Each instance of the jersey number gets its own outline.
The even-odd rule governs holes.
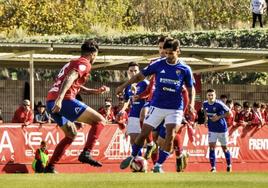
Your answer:
[[[70,64],[71,63],[67,63],[67,65],[66,63],[60,71],[57,77],[59,78],[64,75],[65,70]]]

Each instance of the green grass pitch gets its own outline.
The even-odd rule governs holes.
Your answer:
[[[161,187],[170,188],[178,188],[182,187],[189,188],[207,188],[211,187],[220,188],[268,188],[268,173],[236,173],[167,173],[161,174],[145,173],[98,173],[76,174],[0,174],[0,188],[25,188],[29,187],[36,188],[99,188],[106,188],[157,188]]]

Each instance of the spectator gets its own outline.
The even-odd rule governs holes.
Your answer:
[[[266,4],[265,0],[252,0],[251,3],[252,13],[253,17],[253,21],[252,28],[255,28],[255,26],[257,19],[258,19],[260,23],[260,27],[263,27],[262,18],[263,13],[264,13],[266,8]]]
[[[114,106],[113,105],[113,109],[115,116],[119,113],[122,108],[122,104],[124,104],[124,100],[123,96],[119,96],[121,97],[118,97],[118,104]]]
[[[37,110],[35,114],[35,123],[45,124],[46,123],[51,123],[49,114],[48,114],[46,110],[46,106],[47,105],[43,104],[40,100],[37,105]]]
[[[236,126],[235,117],[236,112],[235,111],[233,108],[234,104],[233,105],[233,100],[229,99],[226,101],[226,106],[230,109],[232,113],[229,113],[231,114],[224,119],[226,119],[227,125],[228,127],[235,126]]]
[[[115,122],[118,123],[120,129],[123,130],[126,126],[128,119],[128,113],[124,110],[122,110],[124,106],[124,99],[122,100],[119,99],[119,102],[117,106],[116,107],[116,111],[114,111],[115,113]]]
[[[221,94],[223,95],[220,95],[220,99],[225,105],[228,98],[225,94]]]
[[[260,108],[260,104],[256,102],[254,102],[252,110],[253,118],[252,116],[252,121],[251,125],[256,126],[259,128],[261,128],[264,124],[264,119],[262,117]]]
[[[249,125],[251,125],[252,119],[253,119],[253,115],[251,111],[251,108],[249,102],[248,103],[247,101],[243,103],[243,110],[240,112],[239,117],[239,121],[238,126],[242,126],[245,127]]]
[[[48,158],[48,153],[47,146],[45,141],[41,141],[41,143],[40,148],[37,149],[35,153],[35,158],[32,164],[32,167],[36,174],[37,173],[43,173],[46,165],[47,165],[49,157]]]
[[[113,109],[115,116],[123,109],[125,102],[125,100],[123,96],[119,96],[118,99],[119,100],[118,105],[113,107]],[[130,105],[127,107],[126,107],[124,111],[128,114],[129,114],[130,110]],[[123,107],[122,105],[123,103]]]
[[[233,107],[234,113],[234,120],[236,123],[236,125],[239,121],[239,115],[242,109],[242,105],[238,102],[235,102]]]
[[[115,117],[112,107],[111,97],[107,98],[106,97],[104,107],[101,108],[97,111],[106,119],[107,123],[111,123],[115,121]]]
[[[14,116],[12,120],[12,123],[23,123],[22,126],[23,127],[24,127],[32,123],[33,123],[34,117],[34,116],[33,112],[30,106],[30,101],[26,99],[25,99],[22,104],[15,112]]]
[[[264,118],[267,125],[268,125],[268,103],[266,104],[265,113],[265,118]]]
[[[3,122],[2,112],[2,108],[0,106],[0,124],[4,123]]]
[[[266,104],[262,103],[260,105],[260,109],[263,120],[264,120],[265,124],[267,124],[267,119],[266,116],[267,118],[267,113],[266,108],[267,108]]]

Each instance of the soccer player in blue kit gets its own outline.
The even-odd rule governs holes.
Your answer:
[[[217,139],[221,144],[221,145],[223,152],[224,152],[227,164],[227,172],[231,172],[232,170],[231,161],[231,157],[230,152],[227,148],[228,137],[228,133],[227,124],[225,118],[231,114],[231,110],[221,101],[216,99],[216,93],[214,89],[208,89],[207,92],[207,101],[204,101],[203,106],[203,107],[205,114],[205,123],[208,127],[209,156],[211,167],[211,172],[216,172],[216,161],[215,150]]]
[[[145,140],[151,131],[155,128],[165,119],[166,133],[165,142],[163,148],[160,148],[159,153],[159,158],[154,167],[153,171],[163,173],[162,165],[169,156],[172,149],[172,145],[176,132],[176,130],[181,124],[183,113],[182,86],[185,84],[189,92],[189,100],[190,98],[189,107],[190,111],[194,111],[195,95],[195,90],[193,82],[192,73],[190,67],[186,65],[178,58],[180,53],[180,44],[178,40],[170,38],[166,38],[163,48],[165,49],[166,57],[153,62],[132,78],[118,87],[115,93],[119,94],[130,84],[139,82],[145,79],[145,77],[150,75],[155,74],[155,89],[149,111],[145,118],[141,133],[138,136],[132,146],[132,154],[120,163],[120,168],[123,169],[127,168],[140,151],[143,145]]]
[[[136,84],[131,84],[126,87],[124,91],[124,101],[125,99],[124,110],[130,103],[130,111],[128,116],[127,133],[130,137],[130,143],[133,144],[136,138],[141,131],[140,120],[139,115],[140,117],[140,112],[144,105],[146,101],[145,99],[141,99],[135,100],[134,101],[132,97],[135,95],[138,95],[143,92],[147,87],[149,82],[148,80],[144,80]],[[134,76],[139,73],[140,69],[139,70],[139,66],[140,65],[135,62],[130,62],[128,65],[128,72],[130,79]]]

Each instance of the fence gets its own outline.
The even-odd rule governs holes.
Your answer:
[[[205,100],[206,94],[206,90],[209,88],[213,88],[217,90],[218,95],[225,94],[231,98],[235,101],[241,102],[247,100],[250,102],[258,101],[268,103],[267,92],[268,94],[268,86],[244,85],[214,85],[202,84],[202,92],[200,98],[197,99],[201,101]],[[17,107],[21,103],[25,96],[29,95],[29,85],[25,81],[11,80],[0,80],[0,106],[2,109],[2,115],[5,122],[10,122]],[[112,97],[114,105],[117,103],[117,99],[115,95],[115,90],[119,83],[108,83],[90,82],[87,86],[92,88],[99,87],[102,85],[106,85],[111,88],[111,92],[107,94],[101,95],[92,95],[88,96],[82,95],[82,98],[84,102],[93,108],[96,109],[103,105],[105,97]],[[45,102],[45,99],[48,91],[52,85],[52,81],[35,81],[35,104],[39,101]]]

